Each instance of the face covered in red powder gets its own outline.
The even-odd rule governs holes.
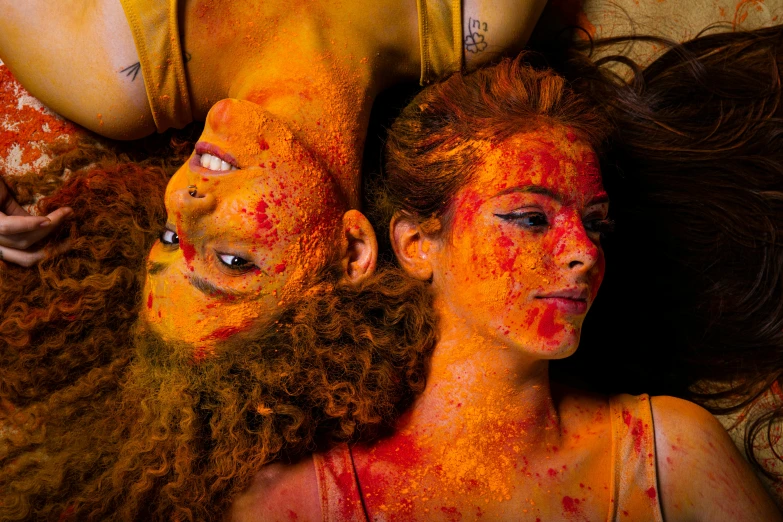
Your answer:
[[[597,159],[591,147],[566,128],[547,128],[517,136],[487,150],[486,160],[469,183],[458,192],[450,209],[451,223],[432,247],[433,283],[445,325],[465,330],[464,335],[478,335],[524,351],[537,358],[560,358],[571,354],[578,344],[582,323],[602,281],[604,270],[604,258],[599,235],[607,224],[608,200],[603,187]]]
[[[301,292],[311,276],[330,261],[334,243],[334,234],[346,207],[332,178],[295,139],[288,128],[250,102],[223,99],[210,110],[202,136],[190,161],[181,167],[169,182],[165,197],[168,219],[165,231],[150,252],[144,294],[144,317],[164,338],[192,343],[198,356],[208,353],[216,342],[248,329],[272,316],[279,303],[293,292]]]

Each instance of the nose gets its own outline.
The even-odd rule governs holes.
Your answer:
[[[195,196],[190,194],[190,189],[185,188],[176,190],[171,193],[171,199],[172,209],[176,214],[180,214],[186,223],[194,222],[197,218],[211,213],[217,205],[217,201],[214,195],[208,192],[203,194],[196,192]]]
[[[568,270],[580,272],[587,272],[597,265],[601,253],[599,245],[589,236],[580,217],[568,221],[567,228],[560,236],[558,244],[555,247],[555,253],[558,264],[567,268]]]
[[[230,135],[232,131],[236,133],[236,129],[243,121],[247,121],[248,113],[252,113],[253,104],[245,101],[233,99],[223,99],[212,106],[208,113],[206,120],[206,125],[213,133]]]

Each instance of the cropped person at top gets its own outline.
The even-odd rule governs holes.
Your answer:
[[[379,91],[399,81],[416,80],[427,82],[455,70],[471,69],[503,53],[515,52],[524,44],[542,8],[543,1],[381,2],[338,1],[278,2],[211,0],[172,2],[100,1],[75,8],[40,2],[1,1],[0,56],[26,88],[61,115],[105,136],[128,140],[204,118],[207,126],[192,158],[173,176],[166,190],[167,229],[151,252],[145,298],[147,318],[163,336],[191,342],[198,353],[209,352],[214,342],[250,328],[259,316],[301,290],[303,277],[332,261],[334,240],[350,246],[368,240],[369,225],[355,209],[359,206],[360,166],[371,104]],[[19,234],[30,233],[40,240],[40,218],[16,217],[13,238],[0,235],[0,250],[8,262],[36,247],[19,248]],[[28,37],[32,32],[48,35],[46,40]],[[366,266],[368,259],[354,258]]]

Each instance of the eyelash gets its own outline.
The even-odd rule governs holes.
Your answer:
[[[240,273],[245,273],[256,267],[249,261],[233,254],[217,253],[217,259],[225,268],[233,272]],[[179,239],[177,233],[169,229],[165,229],[161,234],[159,238],[162,244],[169,248],[178,247],[179,243]],[[228,257],[244,261],[241,265],[233,265],[229,262],[224,261],[222,257]]]
[[[249,271],[256,267],[249,261],[236,255],[223,253],[217,253],[217,258],[220,263],[227,269],[233,272],[240,273],[244,273]],[[233,265],[229,262],[223,260],[224,257],[232,258],[244,261],[241,265]]]
[[[162,244],[166,246],[171,247],[179,244],[179,239],[177,233],[169,229],[165,229],[161,234],[159,238]],[[172,236],[171,240],[166,240],[167,233],[170,233]]]
[[[494,214],[498,217],[507,221],[512,222],[528,229],[542,229],[550,224],[547,217],[543,212],[532,212],[516,213]],[[587,232],[597,233],[604,237],[614,231],[615,222],[609,218],[603,218],[599,219],[591,219],[583,223]],[[537,217],[543,220],[543,223],[531,224],[519,224],[519,221],[533,217]]]

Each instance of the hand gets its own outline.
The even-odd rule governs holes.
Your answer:
[[[37,263],[44,258],[44,247],[34,248],[37,243],[55,230],[73,211],[68,207],[63,207],[54,211],[46,216],[32,216],[27,212],[16,202],[5,183],[0,178],[0,260],[28,267]],[[62,252],[68,249],[67,244],[60,247],[57,251]]]

